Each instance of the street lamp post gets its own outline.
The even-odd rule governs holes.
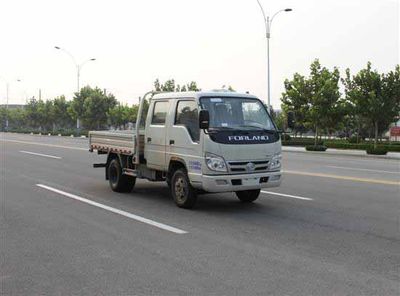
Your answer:
[[[6,85],[6,110],[5,119],[6,119],[5,126],[7,132],[9,125],[8,113],[9,107],[9,95],[10,81],[6,80],[3,78],[1,78],[5,81]],[[17,82],[21,82],[21,80],[19,79],[14,80]]]
[[[64,49],[57,46],[55,46],[55,49],[60,50],[66,53],[72,60],[76,68],[77,74],[77,91],[79,94],[80,90],[80,74],[82,67],[88,62],[97,60],[95,58],[91,58],[84,61],[80,63],[77,62],[75,58],[71,53]],[[77,128],[79,131],[80,125],[80,120],[78,116],[77,121]]]
[[[281,12],[289,12],[293,10],[290,8],[282,9],[278,11],[270,18],[270,16],[266,16],[265,12],[259,0],[257,0],[259,6],[263,15],[265,27],[266,36],[267,40],[267,86],[268,86],[267,90],[268,108],[272,107],[271,106],[271,97],[270,76],[270,46],[271,28],[272,22],[276,15],[277,15]]]

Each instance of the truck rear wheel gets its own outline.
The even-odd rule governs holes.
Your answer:
[[[183,208],[193,208],[197,200],[197,196],[195,190],[191,185],[186,170],[182,169],[177,169],[173,174],[170,187],[171,193],[177,206]]]
[[[118,159],[114,158],[110,162],[107,168],[108,172],[109,179],[109,183],[112,190],[116,192],[131,192],[135,184],[136,178],[130,176],[124,175],[123,176],[122,169],[120,163]]]
[[[240,201],[246,203],[250,203],[256,200],[258,197],[260,193],[260,189],[255,189],[257,190],[251,190],[241,191],[235,192]]]

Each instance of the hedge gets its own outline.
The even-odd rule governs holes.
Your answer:
[[[315,145],[315,143],[314,139],[310,138],[292,138],[292,139],[288,141],[282,140],[282,145],[285,146],[301,146],[303,147],[309,145]],[[322,141],[317,140],[317,145],[322,145],[325,143]]]
[[[373,145],[372,143],[371,143],[349,144],[351,143],[341,143],[327,142],[323,144],[329,148],[340,149],[349,149],[362,150],[366,150],[374,146]],[[377,147],[384,149],[388,152],[400,152],[400,145],[382,144],[378,144]]]
[[[78,133],[76,129],[63,129],[52,131],[41,131],[34,129],[27,129],[23,128],[15,129],[17,128],[12,128],[8,130],[8,132],[30,134],[30,133],[37,134],[41,133],[43,135],[48,135],[48,134],[56,136],[60,134],[62,136],[70,136],[72,135],[76,137],[81,136],[88,136],[88,131],[86,130],[82,130]]]
[[[305,149],[308,151],[326,151],[327,149],[327,147],[323,145],[309,145],[305,146]]]
[[[287,134],[282,134],[281,136],[281,140],[284,141],[289,141],[293,138],[289,135]]]
[[[380,155],[385,155],[387,154],[387,150],[385,148],[381,147],[373,148],[375,147],[370,147],[366,149],[367,154]]]
[[[317,145],[322,145],[328,147],[326,148],[341,149],[366,150],[369,148],[373,147],[373,143],[369,142],[362,142],[357,144],[355,143],[350,143],[346,140],[326,140],[324,141],[317,141]],[[282,146],[298,146],[302,147],[309,146],[314,146],[315,144],[314,139],[310,138],[291,138],[289,141],[282,140]],[[389,152],[400,152],[400,142],[392,142],[390,143],[384,143],[386,144],[379,143],[377,146],[382,148]]]

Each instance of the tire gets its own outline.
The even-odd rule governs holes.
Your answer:
[[[244,203],[250,203],[256,200],[258,197],[260,193],[260,189],[255,189],[257,190],[251,190],[241,191],[235,192],[240,201]]]
[[[134,187],[136,179],[136,178],[122,174],[122,169],[119,161],[116,157],[110,161],[110,162],[107,168],[108,172],[109,180],[109,184],[112,190],[116,192],[131,192]]]
[[[196,203],[197,197],[195,190],[191,185],[185,169],[177,169],[173,174],[171,180],[171,184],[170,188],[171,194],[175,202],[178,207],[183,208],[189,209],[194,207],[195,203]]]

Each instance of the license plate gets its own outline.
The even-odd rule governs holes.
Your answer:
[[[244,178],[246,179],[242,179],[242,185],[248,186],[252,186],[260,184],[259,183],[259,178]]]

